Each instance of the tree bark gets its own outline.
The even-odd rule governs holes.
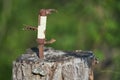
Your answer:
[[[51,48],[44,48],[44,56],[45,56],[43,60],[39,59],[38,57],[38,53],[39,53],[37,48],[29,48],[31,49],[27,49],[25,54],[22,54],[18,59],[17,57],[16,61],[13,61],[13,80],[90,80],[90,75],[92,68],[92,63],[95,58],[94,54],[90,51],[73,51],[69,52],[65,51],[55,50]]]

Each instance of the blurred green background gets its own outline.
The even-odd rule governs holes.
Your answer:
[[[93,51],[98,58],[100,62],[100,64],[96,66],[95,71],[95,80],[120,80],[120,49],[120,28],[119,30],[120,22],[120,0],[0,0],[0,80],[12,80],[12,61],[25,52],[26,49],[29,48],[37,46],[36,39],[37,33],[33,31],[23,31],[22,28],[26,25],[37,26],[38,14],[39,10],[43,8],[53,8],[58,10],[58,13],[55,13],[51,15],[49,15],[47,22],[47,30],[46,37],[48,40],[52,38],[54,38],[57,40],[54,44],[50,45],[46,45],[52,47],[56,49],[69,51],[76,50],[89,50]]]

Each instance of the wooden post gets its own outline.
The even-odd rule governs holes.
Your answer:
[[[93,80],[93,74],[92,72],[92,77],[91,79],[91,75],[93,63],[97,63],[97,60],[94,55],[91,51],[74,51],[68,52],[57,50],[55,50],[51,48],[45,48],[44,46],[44,56],[45,56],[43,60],[39,59],[38,54],[39,54],[39,50],[36,48],[27,49],[26,54],[22,54],[21,56],[16,59],[16,61],[13,61],[13,80]]]

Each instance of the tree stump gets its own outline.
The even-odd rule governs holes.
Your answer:
[[[66,51],[55,50],[51,48],[46,48],[45,46],[44,51],[44,56],[45,56],[43,60],[39,59],[38,56],[38,49],[36,48],[31,48],[26,50],[25,54],[21,54],[23,55],[21,56],[14,61],[13,62],[13,80],[92,80],[93,76],[93,74],[91,79],[90,77],[91,73],[92,75],[92,70],[93,62],[96,63],[93,61],[97,61],[93,53],[94,52],[88,51],[82,51],[80,50],[68,52]]]

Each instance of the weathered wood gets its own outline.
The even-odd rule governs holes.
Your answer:
[[[92,68],[93,64],[91,64],[95,61],[98,61],[95,58],[94,54],[90,51],[77,51],[69,52],[57,50],[55,50],[51,48],[44,48],[44,52],[45,58],[44,60],[40,60],[38,57],[38,49],[36,48],[31,48],[26,51],[26,54],[22,54],[17,60],[13,62],[13,80],[92,80],[93,76],[92,72]],[[92,73],[92,78],[91,78],[90,74],[91,75]]]

